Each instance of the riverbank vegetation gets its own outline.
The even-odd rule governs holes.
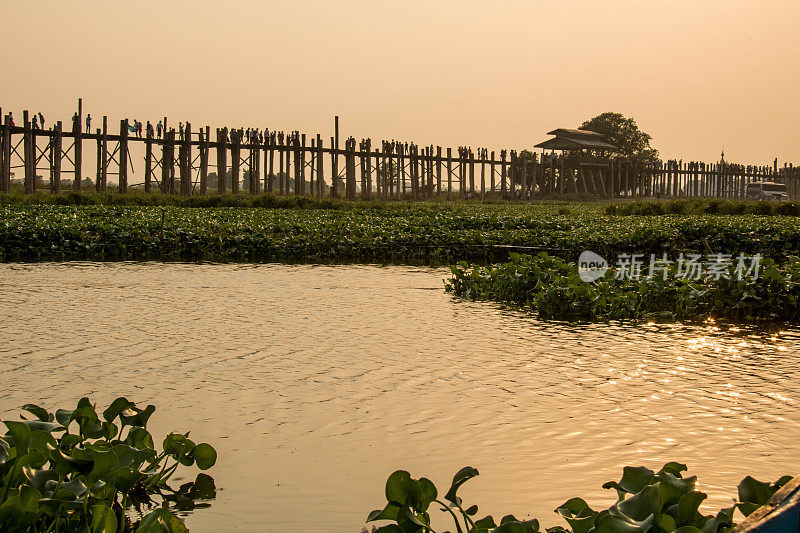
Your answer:
[[[795,216],[800,216],[800,203],[796,202],[728,200],[710,198],[708,199],[687,199],[653,200],[621,202],[607,203],[604,209],[605,213],[609,215],[648,216],[698,214],[721,215]]]
[[[471,266],[464,262],[451,267],[453,277],[446,282],[446,290],[456,295],[470,299],[489,300],[521,305],[537,313],[543,319],[568,320],[682,320],[687,321],[714,318],[738,321],[775,321],[800,323],[800,258],[793,257],[780,265],[769,259],[760,259],[756,271],[752,261],[740,265],[735,261],[712,276],[698,275],[691,278],[682,277],[677,265],[664,266],[651,277],[646,269],[637,277],[618,277],[611,268],[599,279],[591,283],[582,280],[576,264],[542,253],[534,256],[513,254],[509,262],[485,266]]]
[[[142,409],[121,396],[100,414],[87,398],[81,399],[74,410],[60,409],[53,413],[37,405],[29,404],[22,407],[25,413],[20,420],[2,420],[7,430],[0,441],[0,530],[12,532],[61,532],[126,533],[182,533],[188,530],[174,513],[207,506],[216,493],[213,478],[200,472],[194,482],[185,483],[176,489],[169,486],[168,481],[181,465],[206,470],[215,465],[217,454],[210,444],[192,442],[188,434],[170,433],[163,441],[163,451],[158,452],[147,424],[156,407],[150,405]]]
[[[800,255],[800,218],[781,216],[733,216],[697,214],[636,217],[604,214],[602,204],[587,203],[497,204],[445,203],[349,203],[330,199],[348,207],[337,209],[314,208],[274,209],[239,207],[194,208],[169,206],[70,205],[12,204],[0,206],[0,261],[43,261],[88,260],[96,261],[143,260],[245,262],[359,262],[364,263],[449,264],[464,260],[479,262],[508,260],[509,251],[532,253],[543,251],[571,260],[584,250],[595,251],[610,260],[622,253],[677,255],[682,252],[705,252],[761,254],[782,262],[789,255]]]
[[[644,467],[624,467],[621,480],[604,483],[602,488],[617,491],[617,501],[607,509],[598,512],[592,509],[586,501],[580,498],[569,499],[554,511],[568,524],[542,529],[539,520],[534,518],[520,519],[508,514],[498,521],[490,515],[478,519],[479,506],[466,504],[457,494],[459,487],[479,474],[475,468],[465,467],[456,473],[446,494],[441,499],[435,485],[428,478],[412,479],[408,471],[397,471],[390,475],[385,486],[386,505],[368,514],[367,522],[386,521],[391,522],[377,529],[377,533],[436,533],[430,510],[438,509],[447,514],[457,533],[576,533],[717,533],[730,531],[735,525],[736,510],[745,518],[770,500],[780,488],[792,481],[792,476],[784,476],[772,483],[759,481],[749,476],[743,479],[738,486],[738,500],[732,506],[711,514],[701,513],[700,506],[709,495],[696,490],[697,476],[683,477],[687,465],[670,461],[657,472]]]

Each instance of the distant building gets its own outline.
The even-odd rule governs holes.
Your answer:
[[[559,150],[563,151],[568,150],[599,150],[618,151],[617,147],[607,142],[606,138],[601,134],[586,130],[560,128],[547,133],[556,137],[546,140],[534,146],[537,148],[541,148],[545,150]]]

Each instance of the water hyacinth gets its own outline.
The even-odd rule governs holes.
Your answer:
[[[487,262],[508,259],[508,246],[530,247],[571,259],[587,248],[607,257],[626,252],[648,254],[703,252],[708,244],[715,252],[760,254],[781,261],[791,255],[800,255],[800,217],[755,217],[704,215],[633,217],[603,214],[602,204],[538,204],[534,205],[365,203],[346,209],[276,209],[237,207],[204,208],[143,206],[0,204],[0,261],[123,260],[169,260],[258,262],[271,261],[448,264],[464,260]]]
[[[216,464],[217,453],[210,444],[191,441],[189,434],[171,433],[163,439],[163,451],[159,452],[146,425],[156,408],[151,405],[141,409],[124,397],[119,397],[100,413],[87,398],[82,398],[73,410],[59,409],[53,413],[35,404],[23,405],[20,420],[3,420],[7,431],[0,439],[0,530],[14,532],[48,531],[110,533],[183,533],[188,530],[173,511],[207,507],[216,494],[213,478],[200,472],[194,482],[185,483],[176,489],[169,486],[168,481],[181,465],[206,471]],[[129,518],[129,511],[134,511],[139,520]]]
[[[687,465],[669,461],[657,472],[645,467],[624,467],[621,480],[604,483],[602,488],[617,491],[617,501],[606,510],[595,511],[581,498],[570,498],[554,511],[568,526],[558,525],[544,529],[537,519],[520,519],[508,514],[497,522],[491,514],[478,519],[478,505],[467,506],[457,494],[462,485],[479,474],[476,468],[467,466],[457,472],[443,501],[439,499],[436,487],[427,478],[413,479],[407,471],[395,471],[386,481],[386,507],[370,512],[366,522],[381,521],[389,523],[377,529],[377,533],[437,533],[429,510],[437,506],[455,526],[455,533],[608,533],[728,533],[735,525],[735,511],[746,517],[765,504],[783,487],[794,490],[800,485],[800,479],[785,475],[773,483],[761,482],[749,476],[743,479],[738,487],[739,500],[730,507],[721,509],[716,514],[704,515],[699,508],[708,495],[696,490],[697,476],[684,477]]]
[[[565,320],[700,320],[718,318],[739,321],[780,321],[792,323],[800,323],[800,258],[792,257],[780,265],[769,259],[762,259],[759,277],[737,277],[732,266],[727,277],[692,279],[679,278],[676,265],[672,265],[665,276],[643,277],[639,279],[618,279],[611,270],[594,283],[587,283],[580,278],[577,264],[543,253],[532,256],[513,253],[509,262],[485,266],[471,266],[465,262],[452,266],[452,278],[446,281],[446,290],[460,297],[509,303],[525,306],[544,319]]]

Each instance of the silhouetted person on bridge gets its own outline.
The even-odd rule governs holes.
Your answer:
[[[91,131],[91,115],[89,114],[88,113],[85,120],[86,130],[87,133]]]
[[[44,129],[45,127],[45,120],[42,114],[42,113],[39,112],[38,115],[41,128]]]
[[[163,128],[162,121],[159,121],[156,128],[157,132],[157,137],[160,139],[162,135],[162,130]]]

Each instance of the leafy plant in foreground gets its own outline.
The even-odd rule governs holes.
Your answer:
[[[682,477],[688,466],[670,461],[657,472],[644,467],[624,467],[621,480],[604,483],[603,488],[616,490],[618,497],[617,502],[607,509],[599,512],[594,510],[581,498],[571,498],[554,511],[567,522],[568,527],[558,526],[545,529],[548,533],[727,533],[734,526],[733,517],[737,509],[746,517],[763,505],[784,485],[792,480],[792,476],[785,476],[773,483],[760,482],[749,476],[743,479],[738,486],[739,502],[712,515],[703,515],[698,508],[708,495],[695,490],[697,476]],[[451,486],[444,498],[449,504],[439,500],[436,487],[427,478],[413,479],[407,471],[395,471],[386,482],[386,506],[370,513],[366,522],[381,520],[393,522],[378,529],[378,533],[413,533],[434,532],[428,511],[430,504],[438,504],[442,511],[449,513],[457,533],[538,533],[540,528],[538,519],[520,520],[511,515],[504,516],[498,525],[491,515],[475,520],[479,506],[473,505],[465,509],[461,499],[456,493],[461,485],[479,474],[475,468],[465,466],[454,476]]]
[[[194,501],[212,499],[216,492],[211,476],[200,473],[194,482],[185,484],[175,490],[166,483],[181,465],[207,470],[215,464],[217,455],[213,447],[205,443],[195,444],[187,434],[170,433],[163,441],[163,451],[158,453],[146,424],[156,408],[150,405],[143,409],[121,396],[100,414],[87,398],[82,398],[73,410],[60,409],[52,413],[37,405],[29,404],[21,407],[28,414],[19,420],[2,420],[8,432],[0,438],[0,521],[3,531],[23,532],[38,531],[109,533],[134,531],[138,533],[180,533],[188,531],[182,521],[171,512],[171,508],[183,510],[208,505]],[[126,512],[132,506],[141,518],[135,525],[127,518]]]

